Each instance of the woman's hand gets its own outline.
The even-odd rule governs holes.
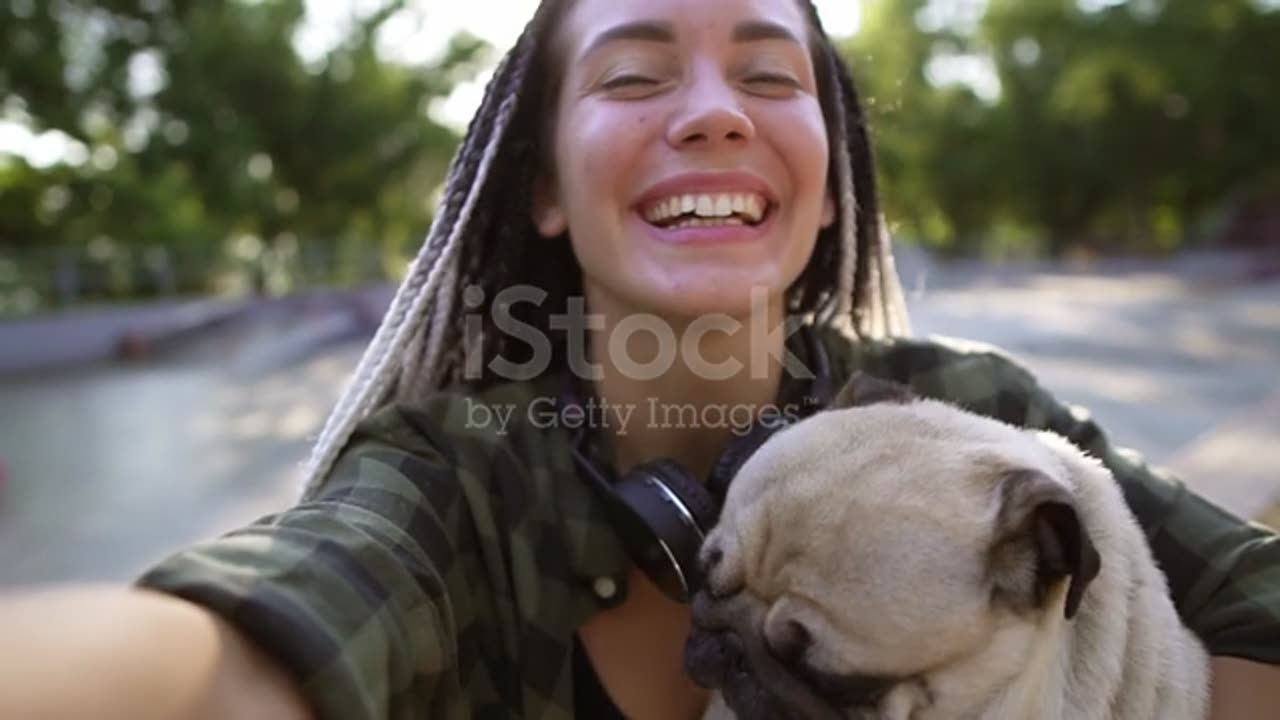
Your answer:
[[[1214,657],[1211,661],[1211,703],[1210,720],[1253,720],[1275,716],[1280,705],[1280,667],[1231,657]]]

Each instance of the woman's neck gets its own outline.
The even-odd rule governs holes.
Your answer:
[[[596,394],[610,410],[612,442],[619,471],[658,457],[672,458],[688,467],[695,477],[706,477],[733,431],[775,402],[784,370],[781,360],[785,339],[781,306],[759,309],[755,314],[731,319],[725,315],[718,324],[704,320],[659,320],[649,315],[649,323],[637,323],[634,315],[605,312],[595,313],[605,321],[592,333],[590,359],[600,372],[595,387]]]

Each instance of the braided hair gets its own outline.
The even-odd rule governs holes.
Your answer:
[[[568,242],[536,242],[531,207],[536,174],[552,154],[548,147],[559,80],[552,36],[573,0],[542,0],[529,23],[497,67],[448,170],[444,193],[426,238],[337,403],[324,424],[305,469],[305,490],[317,488],[357,424],[375,408],[390,399],[412,401],[467,378],[481,386],[497,379],[485,373],[492,359],[501,357],[510,364],[529,360],[533,351],[493,328],[495,309],[556,339],[550,318],[566,311],[571,299],[582,295],[581,270]],[[807,12],[819,97],[831,147],[828,176],[838,205],[838,220],[820,231],[810,260],[786,298],[789,313],[811,316],[816,323],[846,327],[863,338],[910,333],[888,235],[878,205],[873,161],[865,118],[850,71],[829,40],[811,0],[798,0]],[[542,301],[508,306],[496,297],[504,287],[537,287]],[[551,368],[565,364],[563,342],[552,342]]]

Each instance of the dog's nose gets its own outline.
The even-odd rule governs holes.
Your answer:
[[[708,630],[724,630],[727,626],[717,602],[711,595],[709,591],[705,590],[694,595],[690,604],[691,621],[695,627]]]

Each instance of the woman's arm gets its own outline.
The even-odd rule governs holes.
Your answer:
[[[1273,716],[1280,705],[1280,666],[1270,665],[1232,657],[1213,657],[1212,662],[1212,679],[1210,720],[1250,720]]]
[[[386,421],[394,444],[361,431],[355,435],[332,470],[328,482],[293,506],[217,537],[178,550],[150,568],[128,588],[66,588],[0,598],[0,718],[94,718],[158,720],[165,718],[317,718],[349,720],[383,720],[413,717],[464,718],[473,715],[455,656],[459,627],[453,598],[475,586],[470,574],[462,569],[456,539],[476,531],[457,471],[431,443],[444,435],[419,439],[406,423]],[[467,471],[486,477],[473,462]]]
[[[135,585],[196,603],[248,639],[293,679],[316,717],[337,720],[383,720],[421,716],[429,708],[440,717],[467,717],[469,709],[454,650],[459,632],[454,601],[473,581],[464,573],[448,571],[459,567],[457,545],[471,518],[456,471],[436,451],[424,444],[414,452],[362,436],[347,447],[325,484],[293,506],[217,538],[184,548],[149,569]]]
[[[288,678],[214,615],[190,603],[155,593],[127,588],[95,587],[40,588],[0,597],[0,717],[81,718],[136,718],[140,720],[240,718],[247,720],[305,720],[311,714]]]

